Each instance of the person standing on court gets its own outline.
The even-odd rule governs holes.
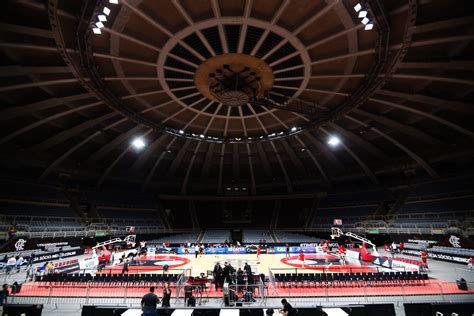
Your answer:
[[[258,260],[261,252],[261,250],[260,245],[258,245],[257,248],[257,258]]]
[[[304,268],[305,262],[305,255],[303,251],[302,249],[299,255],[299,259],[302,263],[302,268]]]
[[[215,285],[215,290],[217,291],[221,285],[222,282],[221,282],[223,271],[223,270],[219,262],[216,262],[216,263],[213,270],[213,274]]]
[[[154,295],[155,287],[150,287],[150,292],[144,295],[141,301],[141,307],[143,312],[142,316],[156,316],[157,314],[157,306],[160,302],[159,298],[155,293]]]
[[[195,258],[197,258],[200,250],[200,247],[197,243],[195,246]]]
[[[285,248],[286,247],[285,251],[286,249],[286,258],[290,257],[290,248],[289,244],[286,244]]]
[[[169,284],[167,281],[165,284],[164,282],[163,294],[162,303],[162,307],[170,307],[171,293],[171,289],[169,288]]]

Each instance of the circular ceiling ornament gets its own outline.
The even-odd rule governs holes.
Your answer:
[[[175,102],[186,109],[205,116],[227,119],[225,113],[213,113],[214,107],[202,108],[201,104],[197,103],[199,96],[235,108],[246,104],[255,92],[261,96],[263,92],[270,91],[292,97],[296,97],[304,91],[307,85],[311,71],[311,60],[304,44],[294,35],[289,31],[275,24],[254,18],[249,18],[244,21],[230,17],[219,17],[194,24],[174,34],[162,48],[157,61],[157,72],[161,87]],[[239,73],[245,71],[245,67],[249,67],[251,72],[255,73],[255,79],[260,76],[259,86],[248,86],[244,89],[227,89],[218,93],[210,90],[209,74],[219,69],[223,71],[225,65],[229,66],[234,71]],[[278,111],[277,109],[254,107],[254,113],[231,111],[230,118],[252,119],[266,113]],[[292,81],[291,87],[287,88],[283,82],[287,79]],[[244,22],[247,27],[246,33],[241,34]],[[207,43],[203,46],[202,37]],[[179,108],[175,111],[183,110]]]
[[[240,106],[247,104],[251,98],[261,97],[272,88],[274,80],[271,68],[262,60],[252,56],[243,54],[231,53],[233,54],[224,54],[212,57],[200,65],[197,70],[195,75],[194,82],[199,91],[210,100],[214,100],[231,107]]]

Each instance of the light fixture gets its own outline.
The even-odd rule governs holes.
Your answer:
[[[279,132],[278,135],[283,135],[285,133],[283,132]]]
[[[104,7],[103,9],[103,13],[108,16],[109,15],[111,11],[108,7]]]
[[[336,146],[340,143],[340,139],[337,137],[334,136],[330,137],[330,138],[327,143],[332,146]]]
[[[240,141],[242,139],[240,138],[235,138],[236,141]]]
[[[145,143],[143,139],[139,137],[135,138],[132,142],[132,145],[137,149],[141,149],[145,147],[146,144]]]
[[[262,134],[259,138],[259,139],[263,139],[264,137]]]
[[[196,134],[192,133],[192,136],[194,137],[198,136]]]
[[[368,23],[368,25],[367,23],[364,29],[367,30],[372,30],[374,25],[372,23]]]
[[[184,134],[184,131],[183,130],[179,130],[179,134]]]
[[[368,24],[369,20],[370,21],[366,16],[363,20],[362,18],[362,22],[361,20],[362,24],[364,24],[364,25]]]
[[[206,137],[202,134],[200,134],[200,138],[203,138]]]
[[[360,11],[358,16],[359,18],[363,18],[367,16],[367,11],[363,10],[361,11]]]
[[[92,28],[93,33],[96,34],[101,34],[101,32],[100,28]]]
[[[107,21],[106,15],[100,14],[102,15],[98,15],[99,22],[100,21],[104,22]]]
[[[118,0],[109,0],[109,3],[114,4],[118,4]]]
[[[297,129],[297,127],[292,127],[291,130],[293,132],[295,132]]]
[[[357,12],[359,12],[362,8],[361,4],[359,3],[358,3],[354,6],[354,10]]]
[[[102,22],[98,21],[98,23],[97,21],[95,25],[99,28],[99,29],[104,27],[104,24]]]

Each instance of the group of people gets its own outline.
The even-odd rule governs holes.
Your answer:
[[[28,257],[24,258],[22,255],[18,255],[9,257],[5,256],[4,257],[2,261],[4,265],[4,269],[7,274],[10,274],[14,272],[20,272],[22,267],[22,266],[26,264],[26,267],[27,271],[34,261],[35,257],[36,257],[34,253],[33,253]]]
[[[160,303],[160,299],[155,293],[155,287],[151,286],[149,290],[149,293],[145,294],[142,298],[141,303],[141,308],[143,312],[143,316],[157,316],[157,307]],[[161,307],[170,307],[171,295],[171,290],[168,283],[164,283],[163,288],[163,293],[161,301]]]
[[[246,284],[249,285],[254,284],[252,268],[247,262],[244,265],[243,269],[239,267],[237,271],[230,262],[225,262],[223,268],[220,264],[220,262],[216,262],[212,272],[214,280],[215,286],[216,291],[223,289],[224,282],[228,281],[231,285],[233,283],[239,286],[238,288],[243,288]]]

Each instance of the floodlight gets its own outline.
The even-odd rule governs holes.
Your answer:
[[[340,139],[337,137],[333,136],[328,140],[328,144],[332,146],[336,146],[340,143]]]
[[[133,140],[132,144],[136,149],[140,149],[144,148],[146,144],[145,143],[143,139],[139,137]]]

